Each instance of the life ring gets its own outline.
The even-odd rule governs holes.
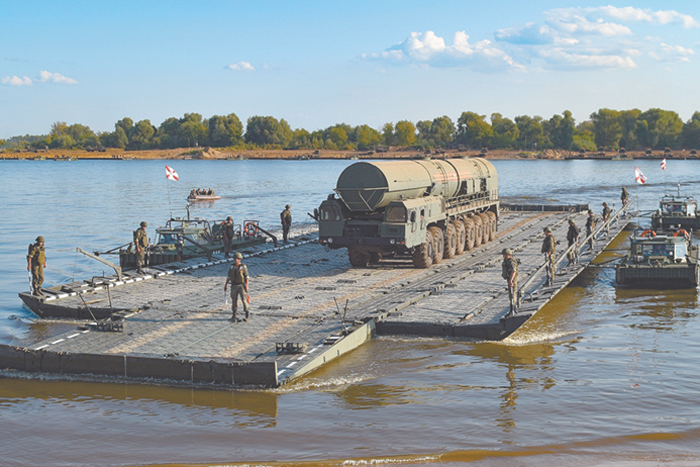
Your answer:
[[[258,226],[253,222],[247,222],[244,227],[245,234],[252,237],[257,235],[259,230]]]
[[[641,235],[639,236],[644,237],[645,237],[648,235],[653,238],[654,236],[655,238],[656,234],[653,230],[648,229],[648,230],[643,231]]]
[[[680,234],[683,234],[686,239],[689,239],[689,234],[686,230],[682,229],[678,231],[672,236],[676,237]]]

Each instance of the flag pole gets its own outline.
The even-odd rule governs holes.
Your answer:
[[[168,194],[169,205],[170,211],[170,216],[171,220],[173,218],[172,209],[171,198],[169,188],[168,178],[166,176],[166,186]]]

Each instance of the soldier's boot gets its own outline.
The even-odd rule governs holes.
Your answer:
[[[230,317],[230,321],[234,322],[237,321],[237,316],[235,310],[231,318]]]

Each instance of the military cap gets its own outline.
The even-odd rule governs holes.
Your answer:
[[[505,255],[512,255],[512,250],[510,248],[506,248],[502,250],[502,254]]]
[[[607,206],[607,203],[605,202],[604,201],[602,205],[604,206]]]
[[[588,212],[589,214],[593,214],[593,210],[589,209]]]
[[[574,224],[574,220],[573,219],[569,219],[569,224]]]
[[[290,209],[291,207],[288,203],[285,207],[285,209]]]
[[[550,232],[550,234],[552,230],[551,229],[548,225],[546,228],[545,226],[544,230],[543,228],[544,232]]]
[[[231,216],[228,216],[226,219],[226,221],[231,221],[233,220]]]
[[[45,241],[44,237],[42,236],[38,236],[35,241],[42,243],[46,242]]]
[[[234,258],[238,259],[242,259],[243,257],[241,253],[240,252],[236,252],[234,255]]]
[[[143,221],[140,224],[140,226],[145,228],[146,227],[148,226],[147,222]]]

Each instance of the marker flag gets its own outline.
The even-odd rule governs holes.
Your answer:
[[[636,167],[635,168],[635,181],[640,184],[645,184],[647,180],[647,179],[641,171]]]
[[[666,158],[664,158],[660,164],[661,165],[661,169],[664,170],[666,169]]]
[[[166,169],[166,178],[170,180],[177,181],[179,180],[179,175],[173,169],[166,165],[165,167]]]

